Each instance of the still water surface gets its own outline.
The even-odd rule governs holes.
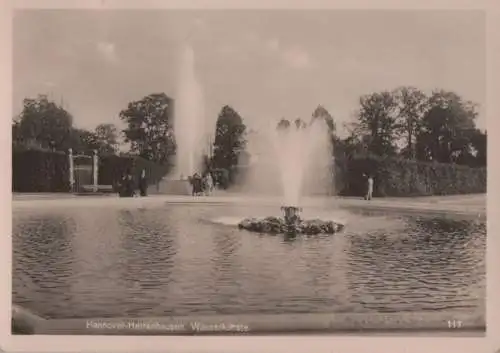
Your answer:
[[[345,231],[334,236],[288,239],[281,236],[260,235],[239,230],[232,226],[215,222],[222,215],[233,217],[251,214],[251,210],[243,208],[201,205],[172,205],[146,209],[88,208],[49,210],[14,210],[13,227],[13,301],[42,315],[53,318],[122,317],[209,314],[344,312],[393,312],[398,311],[457,310],[474,313],[483,313],[485,304],[485,223],[478,221],[353,214],[339,211],[347,223]]]

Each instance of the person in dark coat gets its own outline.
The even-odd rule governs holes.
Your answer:
[[[148,185],[146,175],[146,171],[147,170],[143,169],[140,176],[139,181],[139,185],[140,195],[144,197],[145,196],[147,196],[147,187]]]
[[[126,188],[127,176],[125,173],[121,178],[119,182],[117,184],[118,193],[120,197],[126,197]]]
[[[133,197],[135,193],[135,187],[133,178],[131,174],[127,173],[122,180],[120,187],[120,197]]]
[[[191,183],[192,185],[192,194],[193,196],[197,196],[201,194],[199,193],[202,193],[202,183],[203,181],[201,177],[198,173],[195,173],[192,177]]]

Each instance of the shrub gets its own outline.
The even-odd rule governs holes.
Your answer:
[[[337,170],[336,179],[342,179],[342,184],[338,186],[339,194],[345,196],[363,196],[366,192],[366,178],[363,174],[371,174],[374,179],[374,196],[412,196],[445,195],[479,193],[486,193],[486,178],[487,172],[486,168],[474,168],[453,164],[419,162],[396,158],[387,158],[372,156],[354,157],[354,158],[336,161],[336,165],[341,165]]]
[[[19,149],[13,148],[12,153],[12,192],[67,192],[70,190],[69,179],[69,163],[68,156],[62,152],[57,152],[35,149]]]
[[[63,152],[38,149],[29,149],[21,147],[12,149],[12,192],[70,192],[69,177],[69,164],[68,155]],[[110,155],[99,157],[99,168],[98,179],[100,185],[111,185],[115,186],[117,183],[126,172],[130,171],[134,177],[138,178],[143,169],[146,169],[146,174],[149,184],[154,184],[167,174],[169,168],[165,165],[160,165],[136,156],[122,156]],[[75,162],[75,165],[79,163],[92,164],[90,159],[86,161]]]

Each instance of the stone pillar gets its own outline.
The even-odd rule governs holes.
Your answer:
[[[69,171],[69,176],[70,192],[74,192],[75,191],[75,187],[74,168],[74,164],[73,153],[71,148],[69,148],[68,151]]]
[[[93,157],[93,184],[94,192],[97,192],[98,190],[98,154],[97,150],[94,150]]]

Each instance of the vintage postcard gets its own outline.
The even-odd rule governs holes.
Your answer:
[[[494,139],[489,139],[499,92],[494,90],[499,60],[495,61],[495,9],[492,3],[452,2],[412,4],[320,3],[197,3],[104,1],[76,2],[11,2],[5,16],[6,59],[4,87],[5,153],[4,247],[6,276],[5,304],[9,313],[0,347],[7,351],[131,350],[216,351],[282,350],[287,351],[442,351],[493,352],[500,344],[494,337],[497,306],[491,296],[499,281],[494,246],[495,203]],[[385,344],[367,343],[377,338]]]

